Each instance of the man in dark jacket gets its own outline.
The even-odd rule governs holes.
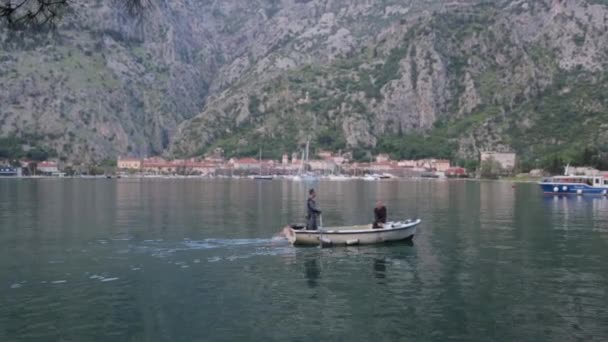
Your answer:
[[[387,210],[386,208],[381,201],[377,201],[376,206],[374,209],[374,213],[375,219],[373,224],[373,228],[383,228],[387,220]]]
[[[317,220],[319,214],[320,216],[321,211],[317,209],[315,200],[316,196],[314,189],[309,189],[309,197],[307,201],[307,230],[317,230]]]

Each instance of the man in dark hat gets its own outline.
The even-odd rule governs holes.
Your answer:
[[[309,189],[309,197],[307,201],[307,230],[317,230],[317,219],[321,212],[321,211],[317,209],[315,200],[316,194],[314,189]]]
[[[374,209],[374,215],[375,219],[373,225],[373,229],[383,228],[387,220],[387,211],[386,206],[381,202],[383,201],[378,200]]]

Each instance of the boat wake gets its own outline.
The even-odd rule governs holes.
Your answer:
[[[142,252],[157,257],[168,257],[181,252],[218,250],[222,250],[222,254],[231,253],[229,259],[237,259],[244,255],[248,256],[282,254],[281,249],[289,246],[288,240],[280,236],[275,236],[269,239],[255,238],[257,239],[214,239],[194,240],[186,239],[181,242],[171,244],[165,241],[147,240],[140,244],[130,246],[131,252]]]
[[[185,240],[182,244],[188,249],[211,249],[231,247],[246,246],[263,246],[271,244],[272,239],[207,239],[198,241],[194,240]]]

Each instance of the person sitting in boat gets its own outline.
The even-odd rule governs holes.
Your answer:
[[[321,215],[321,210],[317,209],[315,200],[316,194],[314,189],[309,189],[309,197],[307,201],[307,225],[306,230],[317,230],[318,225],[317,224],[318,215]]]
[[[374,213],[375,219],[372,228],[376,229],[383,228],[385,223],[386,223],[387,217],[387,209],[382,202],[383,201],[378,200],[374,209]]]

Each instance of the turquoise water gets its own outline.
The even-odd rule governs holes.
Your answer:
[[[388,204],[390,218],[420,217],[423,221],[412,243],[327,249],[292,247],[276,235],[285,224],[303,221],[306,185],[284,181],[164,179],[152,180],[123,179],[119,180],[51,179],[26,180],[0,179],[0,341],[275,341],[337,340],[508,341],[608,341],[608,198],[543,196],[535,184],[520,184],[515,187],[505,182],[444,181],[320,182],[315,185],[326,225],[358,224],[371,221],[374,202],[380,197]]]

